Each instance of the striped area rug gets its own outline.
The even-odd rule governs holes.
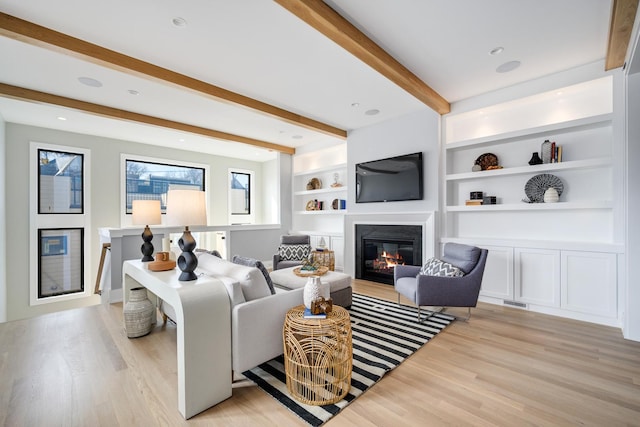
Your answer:
[[[307,405],[294,400],[287,391],[283,357],[279,356],[255,368],[242,373],[249,379],[305,421],[312,426],[321,426],[383,377],[385,373],[393,369],[452,322],[455,317],[444,314],[437,313],[424,323],[417,323],[417,308],[358,294],[353,294],[353,306],[349,310],[352,326],[353,366],[350,392],[340,401],[333,405],[315,406]]]

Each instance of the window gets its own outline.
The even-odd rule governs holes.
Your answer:
[[[30,146],[30,205],[30,247],[29,251],[30,269],[33,273],[29,275],[31,305],[44,304],[92,296],[89,288],[85,284],[90,283],[89,270],[85,265],[86,260],[90,259],[88,251],[91,246],[91,234],[85,231],[91,227],[90,208],[90,150],[32,142]]]
[[[203,191],[205,190],[205,168],[201,167],[173,164],[166,162],[147,161],[125,158],[125,186],[126,190],[125,199],[125,210],[126,214],[132,213],[132,200],[160,200],[162,213],[166,213],[166,194],[169,189],[194,188]]]
[[[54,214],[83,213],[83,154],[77,153],[38,149],[39,166],[38,171],[38,214]]]
[[[229,223],[233,225],[236,224],[250,224],[255,223],[255,217],[254,172],[249,170],[229,169],[228,205],[229,215]]]
[[[38,298],[42,298],[84,292],[84,262],[83,258],[84,250],[84,228],[70,228],[68,229],[39,229],[38,250],[39,267],[38,272]]]

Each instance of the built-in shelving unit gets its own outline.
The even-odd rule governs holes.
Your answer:
[[[513,102],[444,117],[443,172],[443,242],[467,243],[489,249],[489,256],[480,296],[480,300],[501,304],[510,304],[537,311],[610,325],[618,323],[617,280],[617,263],[622,251],[616,224],[620,207],[620,180],[616,159],[620,154],[616,149],[615,115],[611,111],[613,92],[612,79],[603,78],[570,87],[567,98],[559,104],[558,90]],[[552,174],[562,182],[562,193],[557,203],[527,203],[526,184],[538,174]],[[541,145],[547,139],[563,147],[562,162],[528,165],[534,151],[541,155]],[[497,156],[499,169],[471,171],[478,158],[488,152]],[[482,192],[484,196],[495,196],[498,204],[466,205],[473,192]],[[527,123],[518,130],[513,123]],[[570,119],[557,121],[557,116]]]
[[[340,164],[294,173],[293,178],[293,193],[294,213],[304,215],[344,215],[347,209],[333,209],[332,204],[334,200],[346,200],[347,196],[347,188],[345,184],[346,172],[346,164]],[[306,207],[309,201],[317,200],[323,202],[323,210],[307,210]],[[307,183],[315,177],[322,183],[322,187],[318,189],[307,189]],[[336,176],[340,186],[332,186],[336,181]]]

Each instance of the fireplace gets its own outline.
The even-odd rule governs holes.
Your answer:
[[[388,284],[393,284],[393,277],[395,265],[399,264],[410,265],[421,265],[422,257],[422,225],[380,225],[356,224],[355,229],[355,278],[362,279]]]

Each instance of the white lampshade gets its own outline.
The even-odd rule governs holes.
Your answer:
[[[132,225],[150,225],[161,224],[161,206],[159,200],[132,200]]]
[[[205,192],[193,190],[168,190],[167,196],[166,225],[173,226],[186,226],[207,225],[207,218]]]

